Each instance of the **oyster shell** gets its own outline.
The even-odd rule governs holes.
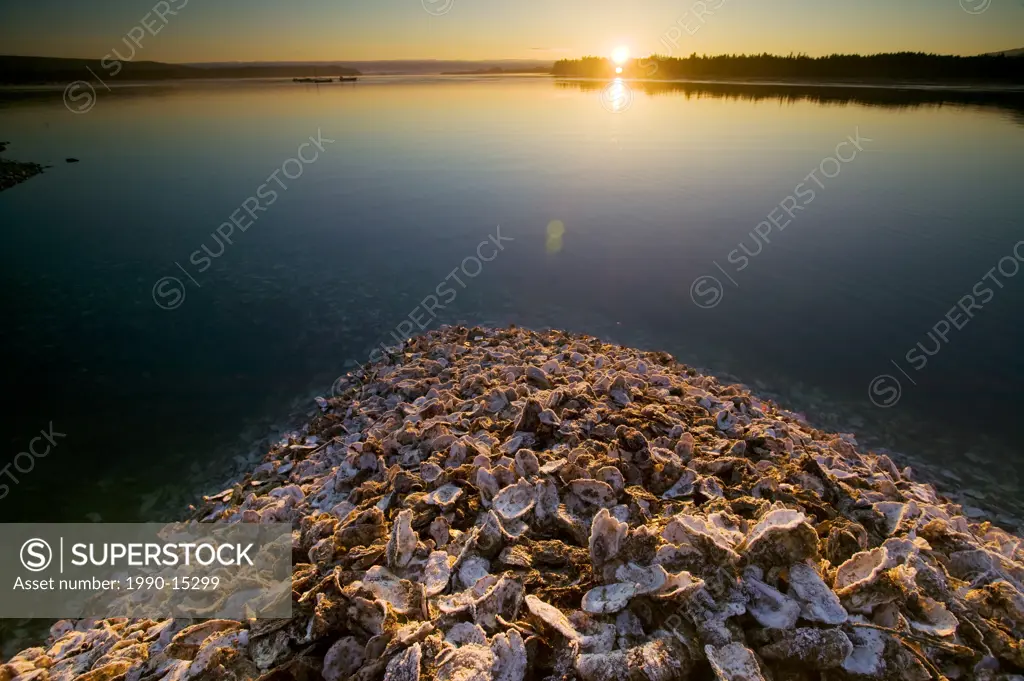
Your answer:
[[[601,614],[618,612],[627,606],[630,599],[637,595],[637,588],[635,584],[627,583],[619,583],[596,587],[585,594],[582,600],[582,608],[588,612]]]
[[[833,625],[843,624],[847,619],[848,615],[841,603],[838,596],[827,586],[814,568],[804,563],[798,563],[791,566],[789,570],[789,595],[799,603],[801,616],[810,621]]]
[[[387,664],[384,681],[419,681],[420,677],[420,667],[422,655],[420,643],[416,643],[405,650],[405,652],[394,658]]]
[[[784,508],[775,508],[766,513],[750,531],[744,542],[744,547],[740,549],[746,561],[762,565],[786,565],[809,558],[816,558],[818,554],[818,539],[814,530],[806,521],[806,516],[801,512]]]
[[[958,506],[883,454],[863,454],[853,435],[817,431],[802,416],[678,364],[668,354],[643,352],[564,332],[445,327],[408,340],[381,361],[348,374],[305,427],[276,442],[250,476],[203,500],[192,516],[199,522],[292,522],[295,606],[291,620],[84,620],[54,624],[47,647],[25,650],[0,667],[0,680],[206,681],[213,679],[400,681],[516,681],[577,678],[587,681],[684,681],[713,674],[721,679],[869,679],[1010,681],[1024,666],[1024,553],[1021,540],[988,522],[978,508]]]
[[[504,520],[515,520],[524,516],[532,510],[536,502],[536,491],[533,485],[523,479],[516,483],[508,486],[501,490],[493,499],[492,503],[494,511]]]
[[[391,535],[386,550],[387,566],[394,568],[406,567],[411,562],[417,546],[417,537],[412,528],[413,513],[407,509],[399,512],[393,524]]]
[[[717,678],[723,681],[765,681],[760,668],[752,652],[740,643],[735,642],[719,647],[709,645],[705,646],[704,652]]]
[[[606,508],[601,508],[594,518],[589,539],[589,548],[591,559],[594,565],[598,569],[617,556],[628,531],[628,525],[614,518]]]
[[[451,573],[451,568],[448,555],[445,551],[433,551],[428,557],[424,570],[424,581],[425,593],[428,597],[437,595],[441,593],[447,588]]]

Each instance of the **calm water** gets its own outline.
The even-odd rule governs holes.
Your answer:
[[[317,88],[289,83],[197,84],[100,92],[94,109],[83,115],[68,113],[59,95],[0,99],[0,138],[13,142],[7,156],[55,164],[44,174],[1,194],[5,435],[0,468],[49,425],[66,436],[13,485],[0,503],[2,520],[132,520],[165,512],[201,486],[219,485],[257,440],[314,405],[309,399],[379,344],[412,312],[422,320],[558,327],[673,353],[691,363],[733,375],[802,409],[818,422],[915,455],[954,481],[1011,509],[1024,463],[1016,431],[1024,371],[1024,273],[1012,250],[1024,237],[1024,118],[1019,101],[980,97],[959,105],[942,95],[830,89],[826,95],[788,89],[697,86],[665,92],[561,83],[544,78],[381,78]],[[500,225],[504,249],[475,276],[449,277]],[[302,148],[309,165],[289,162],[277,176],[287,190],[267,179],[317,133],[335,142]],[[210,235],[234,213],[247,230],[235,229],[227,245]],[[415,306],[432,294],[450,303],[433,319]],[[253,198],[255,224],[239,207]]]

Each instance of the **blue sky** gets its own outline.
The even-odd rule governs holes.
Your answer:
[[[164,61],[444,59],[557,58],[594,54],[606,55],[617,45],[628,45],[635,57],[655,52],[671,54],[753,52],[828,54],[834,52],[920,51],[965,54],[1024,47],[1024,0],[702,0],[416,0],[166,0],[173,7],[185,5],[161,27],[149,20],[160,34],[143,36],[136,59]],[[117,47],[126,55],[121,39],[155,7],[157,0],[0,0],[0,54],[101,58]],[[701,4],[707,11],[700,20]]]

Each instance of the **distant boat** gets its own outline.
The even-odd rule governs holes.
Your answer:
[[[358,77],[345,77],[343,76],[339,78],[339,82],[354,82],[358,81]]]
[[[332,82],[332,78],[299,78],[297,77],[292,80],[298,83],[328,83]]]

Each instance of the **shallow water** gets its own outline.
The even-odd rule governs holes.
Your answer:
[[[1014,421],[1021,404],[1024,278],[1012,249],[1024,238],[1024,118],[1018,95],[989,97],[839,88],[655,86],[560,83],[547,78],[381,78],[318,87],[279,82],[211,83],[100,90],[92,110],[77,116],[66,109],[59,93],[0,98],[0,137],[12,141],[8,157],[55,164],[45,173],[0,195],[5,373],[3,468],[52,422],[56,445],[43,457],[21,460],[0,506],[2,520],[150,519],[241,466],[256,440],[315,405],[308,399],[382,343],[411,314],[429,326],[450,322],[552,326],[668,352],[768,391],[820,423],[917,456],[959,488],[1014,501],[1024,464]],[[267,178],[319,132],[332,141],[302,148],[309,164],[288,163],[276,184]],[[247,229],[224,227],[231,244],[210,235],[233,214]],[[485,246],[500,225],[502,251]]]

